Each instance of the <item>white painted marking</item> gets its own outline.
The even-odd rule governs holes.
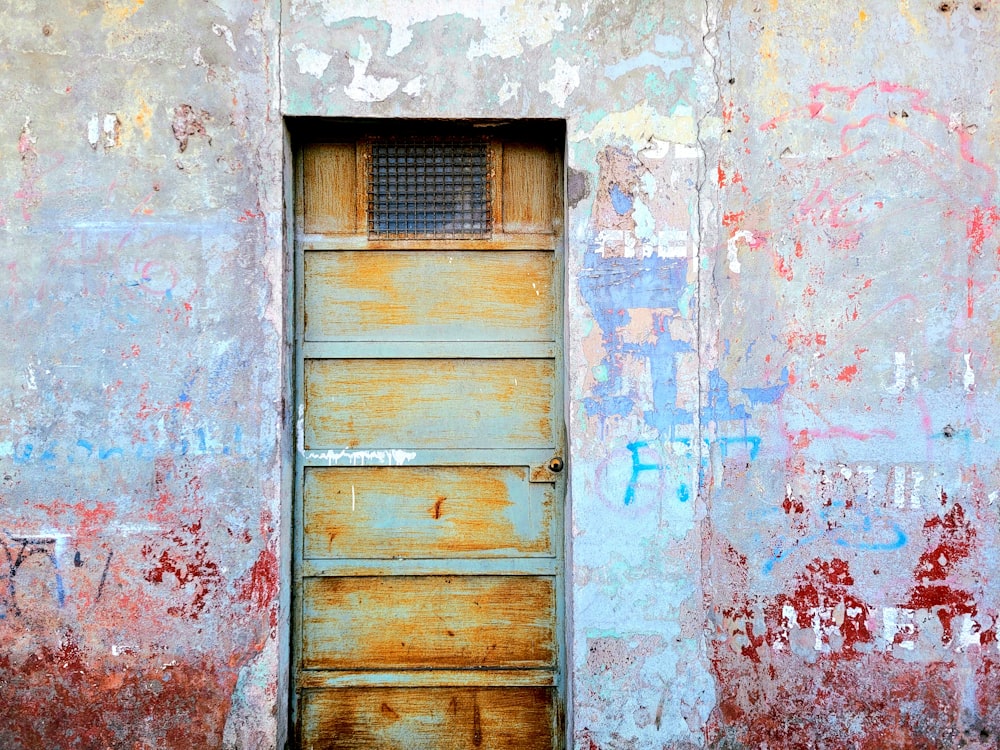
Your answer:
[[[304,455],[304,404],[300,404],[298,409],[297,430],[297,450],[300,455]]]
[[[903,508],[905,505],[905,489],[906,469],[902,466],[895,466],[893,469],[894,487],[893,492],[893,503],[896,508]]]
[[[886,389],[891,393],[896,394],[900,394],[906,389],[906,356],[904,352],[894,352],[894,383]]]
[[[363,466],[371,464],[390,465],[395,465],[399,466],[415,459],[417,454],[413,452],[395,449],[387,450],[349,450],[345,449],[337,451],[333,450],[303,452],[304,457],[309,460],[325,461],[329,466],[339,464],[343,461],[353,466]]]
[[[355,487],[352,483],[352,513],[355,509],[356,505],[356,500]]]
[[[96,149],[99,139],[99,118],[98,114],[94,113],[91,118],[88,124],[88,141],[92,148]]]
[[[118,145],[116,132],[120,126],[120,122],[116,113],[109,113],[104,116],[103,129],[105,137],[105,148],[111,148]]]
[[[926,477],[920,472],[915,470],[912,472],[913,484],[911,491],[910,502],[911,508],[921,508],[920,495],[920,486]]]
[[[965,372],[963,378],[963,383],[966,393],[972,393],[975,385],[975,375],[970,363],[971,356],[971,352],[970,352],[963,355],[965,363]]]

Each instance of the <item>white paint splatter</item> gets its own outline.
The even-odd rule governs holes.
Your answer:
[[[688,258],[688,237],[686,231],[681,229],[665,228],[658,231],[645,242],[641,242],[636,232],[614,229],[602,229],[596,237],[597,251],[602,257],[649,258],[654,255],[659,258]]]
[[[906,384],[906,356],[904,352],[896,352],[894,355],[894,383],[886,389],[893,394],[900,394],[905,390]]]
[[[332,58],[332,56],[319,50],[312,49],[303,44],[298,43],[291,50],[296,53],[296,62],[300,73],[304,75],[310,75],[320,80],[324,74]]]
[[[913,483],[911,491],[910,504],[911,508],[921,508],[920,495],[920,486],[925,478],[922,472],[914,470],[912,473]]]
[[[505,59],[515,57],[524,51],[550,42],[556,33],[564,29],[563,22],[571,16],[572,10],[565,1],[557,6],[555,0],[480,0],[476,3],[465,0],[422,0],[418,2],[402,2],[398,0],[321,0],[323,23],[328,27],[350,19],[363,18],[374,18],[389,25],[390,35],[386,56],[393,57],[408,47],[413,39],[413,26],[448,16],[458,16],[478,22],[483,36],[471,42],[466,53],[469,60],[484,56]]]
[[[399,86],[399,80],[391,77],[379,78],[367,74],[367,70],[372,58],[372,49],[363,36],[359,35],[359,51],[357,57],[349,57],[349,63],[354,72],[353,78],[350,84],[343,88],[347,96],[356,101],[369,103],[386,100]]]
[[[510,81],[506,73],[504,75],[504,82],[497,94],[499,104],[503,104],[518,94],[521,85],[519,81]]]
[[[298,416],[296,425],[297,445],[297,450],[300,455],[304,455],[305,451],[304,446],[304,404],[300,404],[298,410]]]
[[[539,83],[539,91],[549,94],[554,104],[559,107],[564,107],[568,97],[580,84],[580,66],[571,66],[561,57],[556,59],[553,65],[553,77],[548,81]]]
[[[97,113],[94,113],[91,118],[88,124],[88,141],[93,149],[96,149],[100,135],[100,128],[99,117]]]
[[[227,26],[213,23],[212,28],[213,33],[223,38],[229,48],[234,52],[236,49],[232,32]]]
[[[885,641],[887,650],[892,650],[893,644],[905,649],[912,650],[916,644],[911,640],[904,640],[897,644],[894,644],[897,635],[911,636],[917,631],[913,622],[914,610],[906,608],[883,607],[883,640]]]
[[[905,467],[899,466],[895,466],[893,469],[894,484],[893,495],[893,503],[896,508],[903,508],[905,505],[905,486],[906,472]]]
[[[965,366],[965,371],[963,377],[963,383],[966,393],[969,394],[973,392],[975,384],[975,375],[970,363],[971,357],[971,352],[963,355]]]
[[[671,143],[655,138],[650,138],[647,146],[639,151],[644,159],[651,159],[658,160],[663,159],[670,155],[671,147]]]
[[[738,230],[727,242],[727,259],[729,270],[733,273],[738,275],[741,271],[741,265],[738,255],[738,245],[741,240],[752,246],[754,241],[754,235],[749,230]]]
[[[105,138],[104,144],[105,148],[111,148],[116,147],[119,143],[120,131],[121,123],[116,113],[109,113],[104,116],[103,130]]]
[[[423,76],[417,76],[412,79],[403,87],[402,91],[410,96],[415,97],[420,95],[423,87]]]
[[[981,634],[978,629],[978,625],[969,614],[964,614],[957,638],[957,644],[955,650],[959,652],[963,652],[971,645],[980,645],[981,639]]]
[[[310,451],[303,454],[307,460],[318,461],[323,461],[330,466],[343,463],[355,466],[363,466],[372,464],[401,466],[416,458],[416,452],[395,449],[383,450],[345,450]]]

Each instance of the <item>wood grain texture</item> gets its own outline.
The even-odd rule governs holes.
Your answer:
[[[390,576],[386,577],[329,577],[305,579],[303,590],[303,663],[306,669],[370,669],[550,667],[556,658],[555,583],[551,577],[513,576]]]
[[[355,143],[341,144],[313,144],[303,149],[303,168],[304,186],[303,215],[304,231],[308,233],[349,234],[358,231],[357,210],[357,192],[358,186]]]
[[[556,193],[556,167],[554,154],[540,145],[525,143],[505,143],[503,147],[502,192],[503,232],[508,233],[528,233],[551,234],[554,230],[553,223]]]
[[[444,360],[418,359],[317,359],[304,362],[305,417],[304,436],[306,447],[382,448],[387,449],[536,448],[554,446],[556,438],[553,412],[555,366],[551,359],[484,359]]]
[[[340,252],[309,252],[305,254],[305,340],[504,340],[527,341],[552,340],[555,303],[553,284],[554,259],[550,252],[495,252],[467,251],[383,252],[377,253],[348,251]]]
[[[354,688],[307,691],[302,714],[302,746],[311,750],[549,750],[555,747],[555,692],[548,688],[456,688],[417,689],[397,688]]]
[[[528,467],[340,467],[336,468],[306,468],[304,482],[304,549],[306,558],[436,558],[468,555],[485,556],[550,554],[554,525],[554,499],[551,487],[539,488],[548,492],[529,492]]]

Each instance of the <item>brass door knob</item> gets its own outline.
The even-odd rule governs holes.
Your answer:
[[[558,473],[562,471],[564,464],[563,459],[559,457],[554,457],[549,461],[548,466],[549,470],[554,473]]]

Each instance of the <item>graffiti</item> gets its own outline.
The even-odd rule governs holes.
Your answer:
[[[54,440],[41,447],[27,441],[5,444],[0,441],[0,456],[9,455],[18,466],[34,463],[51,465],[60,462],[71,464],[91,460],[106,461],[128,457],[147,460],[156,458],[164,453],[163,446],[141,442],[129,446],[95,444],[92,440],[80,437],[73,443]],[[170,441],[168,448],[175,456],[244,456],[243,431],[240,425],[236,425],[229,436],[222,436],[216,431],[201,427],[193,428]],[[176,405],[165,409],[169,412],[183,411],[188,402],[182,393]]]
[[[59,606],[65,606],[65,593],[63,581],[55,551],[58,540],[54,537],[32,536],[17,536],[6,530],[0,538],[0,547],[3,551],[7,568],[3,577],[6,581],[2,603],[6,611],[14,615],[21,615],[21,609],[18,603],[16,575],[24,563],[34,556],[40,556],[50,563],[54,579]]]
[[[32,584],[39,585],[52,592],[56,604],[62,609],[66,606],[71,582],[81,587],[88,585],[82,576],[72,575],[69,565],[60,565],[60,558],[64,553],[67,534],[44,534],[34,535],[20,534],[5,530],[0,535],[0,621],[10,616],[20,616],[24,613],[25,599],[35,600],[37,594],[33,591],[29,593],[23,590],[24,585]],[[101,599],[113,553],[109,550],[103,560],[103,568],[93,601]],[[72,558],[72,568],[79,569],[86,565],[81,551],[76,549]],[[90,557],[99,561],[103,555],[102,549]],[[27,578],[25,573],[30,564],[34,574]]]
[[[662,448],[649,441],[635,441],[626,446],[631,458],[631,471],[623,500],[625,507],[634,503],[641,475],[646,472],[656,472],[669,471],[672,467],[661,457],[668,451],[665,443]],[[709,455],[714,445],[718,447],[722,458],[726,458],[734,446],[742,446],[746,448],[746,454],[750,460],[755,459],[760,449],[761,437],[748,436],[724,436],[703,438],[702,443],[705,449],[701,460],[702,470],[708,465]],[[673,454],[681,453],[690,457],[691,438],[677,437],[668,442],[673,446],[669,452]],[[679,502],[687,502],[691,496],[691,487],[685,482],[681,481],[677,483],[676,497]]]
[[[847,507],[842,501],[834,501],[829,508],[823,508],[818,511],[816,524],[821,530],[789,541],[782,535],[777,536],[773,552],[761,567],[764,574],[770,574],[776,564],[785,558],[793,551],[805,548],[824,540],[839,546],[863,551],[884,552],[896,550],[906,545],[907,536],[899,524],[878,514],[861,513],[855,518],[844,520],[842,511]]]

